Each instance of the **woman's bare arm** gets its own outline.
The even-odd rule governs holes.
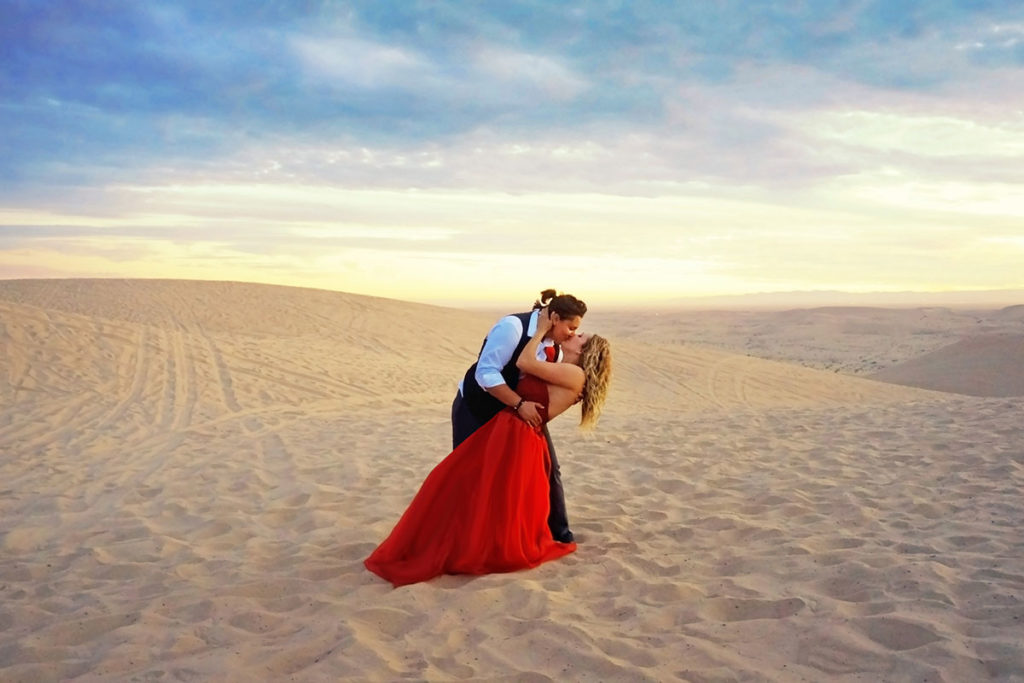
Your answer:
[[[538,347],[551,326],[551,322],[547,312],[542,310],[538,317],[538,324],[537,331],[528,342],[517,360],[517,367],[523,372],[534,376],[550,384],[567,388],[578,394],[582,389],[585,377],[582,369],[575,365],[564,363],[554,363],[538,360],[537,355]]]

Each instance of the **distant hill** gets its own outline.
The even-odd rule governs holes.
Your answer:
[[[758,293],[728,296],[680,298],[658,304],[659,307],[704,308],[725,308],[729,309],[762,308],[775,309],[835,306],[848,307],[855,306],[908,307],[927,306],[978,307],[987,308],[1011,306],[1024,306],[1024,288],[1003,290],[944,292],[879,292],[855,293],[836,291],[802,291]]]
[[[1024,334],[1001,334],[967,338],[932,352],[871,375],[873,379],[909,386],[947,392],[979,396],[1001,397],[1024,396]]]

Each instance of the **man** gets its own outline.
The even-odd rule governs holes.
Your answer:
[[[507,406],[512,408],[520,419],[535,427],[542,423],[537,403],[526,401],[516,393],[520,373],[515,363],[526,344],[536,331],[538,316],[549,315],[554,323],[538,350],[538,359],[557,360],[561,357],[559,346],[576,333],[587,310],[584,302],[571,295],[560,294],[550,289],[542,292],[532,311],[505,316],[494,325],[485,339],[477,361],[466,372],[452,405],[453,448],[457,446],[490,419]],[[570,543],[575,539],[569,527],[559,466],[547,426],[543,428],[551,458],[549,526],[555,541]]]

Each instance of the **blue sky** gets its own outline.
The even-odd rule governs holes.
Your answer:
[[[274,282],[436,302],[523,301],[549,285],[600,302],[788,290],[903,291],[1024,288],[1024,2],[312,2],[0,2],[0,277],[176,277]]]

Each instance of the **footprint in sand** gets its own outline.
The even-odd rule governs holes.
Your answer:
[[[930,643],[942,640],[942,637],[928,628],[912,622],[897,618],[890,617],[865,619],[856,623],[856,627],[872,640],[877,643],[892,650],[901,651],[914,649]]]
[[[729,622],[759,619],[780,619],[796,615],[806,606],[803,600],[794,597],[780,600],[766,600],[723,598],[709,600],[704,606],[701,611],[702,616],[709,620]]]
[[[383,607],[360,609],[350,619],[350,624],[358,634],[360,630],[367,627],[374,632],[383,634],[393,639],[399,639],[425,620],[424,616],[415,612]]]
[[[65,646],[77,646],[107,635],[116,630],[136,623],[140,618],[135,612],[126,614],[105,615],[79,619],[69,619],[58,624],[39,636],[43,643]]]
[[[614,658],[624,660],[637,667],[652,667],[657,665],[657,659],[648,651],[619,640],[605,639],[599,639],[596,644],[606,654]]]
[[[232,626],[251,633],[263,633],[274,629],[281,625],[285,620],[284,619],[270,614],[251,611],[236,615],[230,618],[229,622]]]

